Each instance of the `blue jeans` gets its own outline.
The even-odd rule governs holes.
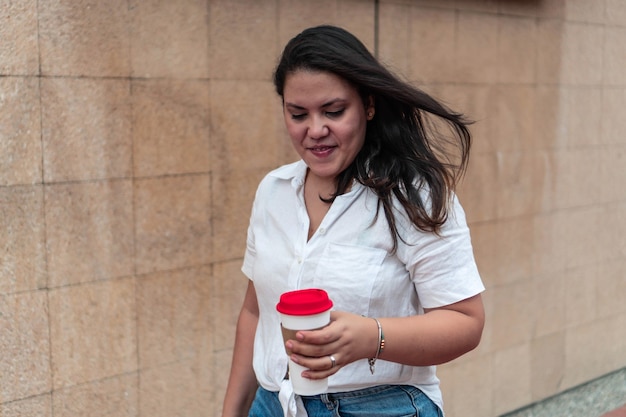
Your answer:
[[[442,417],[443,413],[431,400],[416,387],[403,385],[383,385],[361,390],[337,393],[322,394],[314,396],[303,396],[302,399],[309,417]],[[259,386],[248,417],[283,417],[283,412],[278,397],[278,393],[268,391]]]

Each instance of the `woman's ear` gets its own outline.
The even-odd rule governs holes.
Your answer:
[[[366,108],[366,116],[368,121],[373,119],[373,118],[375,114],[375,109],[374,100],[373,96],[369,96],[367,101],[368,101]]]

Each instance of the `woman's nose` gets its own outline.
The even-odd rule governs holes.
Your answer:
[[[329,134],[329,129],[324,120],[319,117],[312,117],[311,122],[308,129],[308,135],[313,139],[321,139]]]

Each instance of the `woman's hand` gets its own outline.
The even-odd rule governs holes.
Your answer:
[[[450,305],[425,310],[425,314],[416,315],[408,317],[379,318],[386,338],[385,349],[380,355],[379,359],[413,366],[425,366],[438,365],[452,360],[474,349],[480,341],[484,323],[484,309],[480,294]],[[304,372],[302,376],[313,379],[320,379],[334,374],[342,367],[357,360],[374,357],[378,348],[378,327],[375,320],[350,313],[336,311],[331,313],[331,323],[321,330],[297,331],[295,340],[288,340],[285,345],[291,359],[309,370]]]
[[[309,369],[303,373],[304,377],[312,379],[321,379],[334,374],[344,366],[358,360],[374,356],[378,347],[378,328],[375,320],[347,312],[332,311],[330,324],[320,330],[298,331],[295,340],[288,340],[285,344],[286,349],[293,361]]]

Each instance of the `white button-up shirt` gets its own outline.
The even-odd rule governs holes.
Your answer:
[[[303,197],[303,186],[307,168],[303,160],[274,170],[263,179],[258,188],[252,211],[247,239],[247,246],[242,271],[254,282],[260,313],[254,345],[253,365],[260,386],[272,391],[279,391],[286,372],[288,360],[281,335],[279,315],[274,308],[283,292],[306,288],[321,288],[327,291],[334,304],[333,309],[373,317],[400,317],[423,314],[423,309],[445,306],[473,296],[484,290],[474,259],[469,232],[463,211],[455,196],[452,202],[448,219],[439,236],[418,230],[407,218],[398,202],[396,220],[401,236],[396,253],[392,253],[393,241],[382,207],[377,217],[378,197],[368,188],[356,182],[345,195],[337,196],[314,235],[308,240],[309,221]],[[348,391],[383,384],[404,384],[417,386],[442,408],[442,400],[434,366],[416,367],[381,360],[377,361],[375,375],[371,374],[366,359],[347,365],[329,378],[329,392]]]

